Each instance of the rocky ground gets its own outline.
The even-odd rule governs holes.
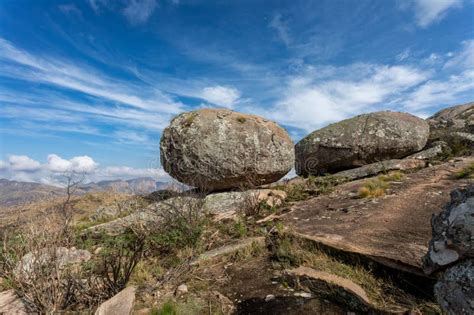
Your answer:
[[[404,146],[404,141],[395,141],[392,148],[380,140],[397,132],[396,115],[390,115],[390,132],[380,132],[386,113],[377,114],[366,146],[361,142],[340,147],[334,139],[326,143],[323,152],[343,150],[336,155],[349,158],[339,162],[333,174],[319,176],[321,169],[310,167],[303,172],[308,176],[257,187],[244,186],[241,180],[245,168],[238,168],[238,175],[231,172],[239,161],[235,160],[219,169],[200,169],[197,177],[189,173],[176,176],[201,183],[203,178],[214,178],[213,192],[205,190],[209,185],[185,192],[159,191],[142,198],[127,196],[103,198],[88,193],[65,204],[60,202],[35,216],[32,225],[10,223],[14,230],[6,233],[0,252],[0,314],[16,314],[28,312],[80,311],[101,314],[441,314],[470,314],[474,302],[472,226],[474,171],[473,142],[462,135],[449,142],[454,133],[472,133],[472,104],[439,113],[427,121],[431,129],[429,136],[424,125],[415,145]],[[185,134],[191,128],[195,132],[210,119],[219,128],[238,126],[242,131],[231,134],[234,143],[251,141],[252,150],[263,156],[282,145],[285,152],[268,165],[268,174],[257,174],[259,161],[247,160],[256,171],[249,184],[265,183],[288,167],[292,154],[287,138],[278,127],[256,117],[212,111],[201,117],[199,113],[190,113],[173,122]],[[181,154],[170,145],[165,148],[174,159],[184,158],[188,166],[201,156],[208,157],[202,142],[195,150]],[[304,140],[304,152],[317,152],[321,142]],[[269,125],[262,139],[265,149],[258,146],[258,123]],[[217,133],[207,142],[217,146],[226,133]],[[180,173],[179,161],[173,160],[168,164],[171,171]],[[228,192],[220,189],[238,182],[242,184]],[[284,142],[273,141],[272,133],[280,134]],[[391,154],[395,146],[400,146],[404,154]],[[419,119],[401,115],[411,124]],[[354,150],[349,156],[340,153],[345,150]],[[403,132],[413,132],[403,123]]]

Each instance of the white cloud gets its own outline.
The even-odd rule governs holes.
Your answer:
[[[462,0],[413,0],[413,5],[415,12],[416,21],[419,26],[423,28],[427,27],[433,23],[437,22],[444,18],[449,9],[462,7]]]
[[[284,124],[309,131],[328,123],[346,118],[370,109],[372,105],[391,101],[401,93],[423,82],[428,77],[425,72],[415,68],[406,66],[360,65],[354,65],[347,68],[336,69],[332,76],[339,79],[328,79],[321,82],[316,80],[311,76],[297,76],[290,80],[282,98],[271,111],[272,118]]]
[[[41,168],[41,164],[37,161],[36,161],[25,155],[11,155],[8,157],[9,167],[11,170],[16,171],[33,172],[38,170]]]
[[[131,25],[136,25],[143,24],[147,22],[147,21],[153,13],[157,5],[156,0],[130,0],[127,6],[123,11],[123,13]]]
[[[139,109],[175,114],[181,111],[183,104],[176,102],[170,97],[159,91],[141,86],[139,88],[130,83],[126,84],[118,82],[98,72],[83,65],[79,66],[67,61],[62,61],[58,58],[47,58],[34,56],[16,47],[6,40],[0,37],[0,60],[11,62],[18,67],[5,67],[2,74],[11,78],[44,83],[79,92],[110,101],[121,102],[119,103]],[[137,95],[137,91],[141,91],[141,95]]]
[[[467,40],[462,43],[463,48],[460,52],[456,54],[451,52],[447,56],[451,58],[447,61],[444,67],[447,68],[474,69],[474,40]]]
[[[102,178],[117,178],[117,177],[126,179],[129,178],[143,177],[164,178],[169,177],[163,169],[141,168],[135,168],[124,166],[111,166],[106,168],[101,172]]]
[[[232,108],[235,103],[237,102],[240,97],[240,93],[237,89],[230,87],[221,86],[217,85],[217,86],[204,87],[199,97],[213,104],[229,108]]]
[[[56,173],[72,172],[77,173],[91,173],[99,166],[91,157],[87,156],[80,156],[74,157],[70,160],[66,160],[55,154],[50,154],[47,158],[47,163],[45,167],[49,170]]]
[[[127,166],[110,166],[102,168],[89,156],[77,156],[68,160],[63,158],[56,154],[48,155],[46,163],[42,164],[34,160],[27,156],[10,155],[7,162],[0,160],[0,177],[18,181],[37,182],[52,185],[60,186],[64,185],[66,179],[65,174],[75,173],[78,174],[85,174],[85,179],[84,183],[91,181],[96,181],[122,179],[128,179],[140,177],[151,177],[157,180],[169,180],[170,178],[162,168],[135,168]]]
[[[276,31],[277,34],[279,39],[287,46],[290,44],[291,39],[289,35],[289,30],[288,26],[287,21],[284,20],[281,14],[275,14],[270,22],[268,26]]]

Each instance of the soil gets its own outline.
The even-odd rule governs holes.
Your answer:
[[[358,190],[368,179],[350,182],[339,186],[330,194],[294,203],[288,213],[282,216],[282,223],[294,233],[317,242],[343,251],[356,253],[371,257],[381,263],[408,271],[421,273],[422,257],[426,254],[431,236],[431,215],[440,212],[449,199],[451,190],[468,185],[473,180],[465,179],[454,179],[453,174],[474,161],[474,157],[467,157],[423,169],[407,174],[400,181],[392,182],[384,197],[370,199],[360,199],[357,195]]]

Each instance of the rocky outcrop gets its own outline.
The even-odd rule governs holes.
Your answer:
[[[427,141],[429,133],[429,126],[427,122],[410,114],[386,111],[360,115],[328,126],[312,133],[295,145],[296,173],[303,176],[330,173],[353,168],[383,160],[402,158],[423,149]]]
[[[14,290],[7,290],[9,291],[0,292],[0,314],[9,315],[21,315],[25,314],[25,315],[29,313],[27,307],[26,303],[16,294]]]
[[[416,159],[396,159],[392,160],[388,160],[370,164],[362,166],[361,167],[339,172],[333,176],[344,178],[348,180],[353,180],[357,179],[376,175],[380,173],[395,170],[407,170],[425,167],[426,163],[423,161]]]
[[[430,125],[433,130],[437,130],[445,128],[450,128],[454,130],[462,130],[467,131],[474,132],[474,102],[465,104],[454,106],[444,109],[436,113],[432,116],[427,119]]]
[[[430,133],[429,142],[432,142],[442,140],[448,143],[453,150],[453,153],[458,155],[460,154],[465,155],[474,152],[474,102],[473,102],[462,105],[458,105],[444,109],[438,112],[426,120],[430,123]]]
[[[448,144],[444,141],[436,141],[432,143],[427,148],[419,152],[413,154],[405,158],[406,159],[433,160],[431,159],[441,158],[450,154],[451,150]]]
[[[227,219],[234,219],[239,212],[245,213],[246,208],[251,207],[256,207],[263,203],[269,207],[278,206],[284,202],[287,196],[285,192],[279,190],[269,189],[255,189],[241,192],[229,192],[215,193],[205,196],[182,195],[184,196],[173,197],[151,204],[146,208],[121,218],[87,228],[84,233],[98,234],[105,233],[109,235],[118,235],[125,232],[128,228],[135,227],[151,228],[161,222],[163,213],[173,213],[176,209],[193,208],[203,212],[209,213],[214,216],[214,221],[221,221]]]
[[[133,308],[135,303],[135,299],[136,287],[131,286],[126,288],[117,294],[113,297],[101,304],[97,310],[96,309],[95,315],[127,315],[132,314]]]
[[[173,177],[183,183],[200,188],[207,191],[217,191],[246,186],[261,185],[271,183],[280,179],[292,169],[294,158],[294,149],[292,141],[285,130],[273,122],[257,116],[244,114],[222,109],[203,109],[195,111],[184,113],[173,119],[162,135],[160,144],[161,156],[161,162],[165,170]]]
[[[451,315],[463,315],[474,314],[474,261],[472,259],[456,265],[448,269],[437,283],[434,289],[436,298],[438,302],[447,313]]]
[[[367,311],[371,308],[372,304],[367,295],[364,289],[357,284],[348,279],[343,278],[336,275],[320,271],[306,267],[299,267],[292,270],[287,270],[285,273],[289,281],[294,283],[298,286],[311,292],[344,304],[350,306],[351,309],[355,309],[363,311]]]
[[[433,216],[432,221],[432,238],[429,244],[429,249],[424,261],[424,268],[425,272],[430,273],[452,264],[455,262],[468,258],[474,258],[474,185],[471,185],[464,189],[457,189],[451,192],[451,201],[440,214]]]

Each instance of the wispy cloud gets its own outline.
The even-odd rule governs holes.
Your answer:
[[[240,97],[240,92],[236,89],[232,87],[218,86],[211,86],[203,88],[199,97],[213,104],[229,108],[233,108],[234,105]]]
[[[124,16],[125,16],[130,24],[134,25],[138,25],[146,23],[147,21],[152,15],[154,11],[157,6],[156,0],[130,0],[126,7],[123,11]]]
[[[273,17],[269,24],[269,27],[275,30],[279,39],[287,46],[290,44],[291,40],[289,33],[289,29],[287,21],[283,19],[283,17],[280,13],[276,13]]]
[[[112,79],[84,65],[79,66],[67,61],[60,61],[56,58],[41,57],[32,55],[14,46],[7,40],[0,38],[0,60],[12,63],[14,65],[5,66],[2,75],[17,79],[21,79],[36,82],[41,82],[59,87],[76,91],[101,98],[122,103],[122,104],[142,109],[153,110],[169,113],[178,113],[183,105],[174,101],[163,93],[150,87],[144,90],[143,86],[134,88],[132,83],[125,84]],[[143,95],[136,95],[137,90],[143,90]]]
[[[461,8],[463,0],[408,0],[415,12],[415,16],[417,25],[423,28],[425,28],[443,19],[446,15],[449,10],[456,8]]]

